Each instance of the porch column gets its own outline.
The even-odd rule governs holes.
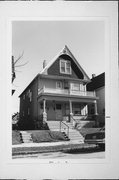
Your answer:
[[[95,111],[95,115],[98,115],[97,110],[97,101],[95,99],[94,103]]]
[[[97,109],[97,101],[95,99],[94,103],[95,109],[95,126],[98,127],[99,127],[99,122]]]
[[[43,122],[46,122],[47,120],[46,105],[46,99],[43,99]]]
[[[83,104],[81,107],[81,115],[84,116],[85,114],[85,106]]]
[[[72,101],[70,99],[69,103],[70,109],[70,122],[72,119],[73,114],[72,111]]]
[[[88,107],[87,106],[89,105],[85,105],[85,115],[89,114],[88,113]]]

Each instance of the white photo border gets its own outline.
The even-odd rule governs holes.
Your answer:
[[[116,17],[116,15],[108,14],[109,12],[100,14],[97,12],[91,14],[90,11],[85,16],[77,11],[77,6],[81,6],[84,8],[84,12],[87,12],[82,3],[76,4],[71,2],[70,9],[76,9],[76,13],[72,14],[69,13],[69,10],[67,10],[68,14],[67,16],[63,10],[63,14],[59,13],[60,10],[55,14],[53,16],[49,9],[46,17],[43,11],[37,15],[34,11],[34,15],[30,11],[23,14],[27,14],[22,16],[22,13],[18,12],[11,13],[11,8],[19,6],[15,3],[10,7],[8,2],[8,9],[10,9],[10,13],[3,14],[3,16],[0,20],[2,26],[1,33],[2,34],[1,39],[2,45],[0,45],[0,49],[2,50],[0,55],[2,60],[2,64],[5,69],[3,73],[4,77],[4,83],[3,87],[5,88],[6,98],[3,104],[4,110],[3,110],[1,134],[2,138],[1,139],[2,145],[1,152],[4,148],[4,152],[2,158],[4,166],[10,166],[10,168],[18,166],[38,166],[53,166],[57,167],[58,165],[71,166],[77,166],[83,168],[89,168],[89,166],[94,167],[99,166],[102,171],[101,165],[105,167],[112,163],[113,151],[110,147],[112,147],[111,143],[114,138],[113,133],[115,132],[110,127],[115,127],[113,123],[113,111],[111,108],[111,103],[113,102],[112,98],[112,94],[114,91],[114,97],[116,98],[118,93],[116,88],[115,91],[113,87],[114,83],[111,81],[114,80],[114,74],[116,78],[115,81],[118,82],[117,54],[117,46],[113,43],[114,47],[112,47],[112,42],[117,41],[113,32],[114,29],[117,34],[117,28],[116,21],[112,23],[113,17]],[[12,22],[15,21],[88,21],[105,21],[105,84],[106,88],[105,93],[105,100],[106,116],[105,120],[106,126],[106,144],[105,159],[81,159],[77,160],[69,159],[52,159],[48,160],[44,159],[12,159],[12,141],[11,112],[10,107],[12,107],[11,98],[11,66],[12,44]],[[56,5],[50,6],[53,4],[49,3],[49,5],[46,4],[47,8],[51,7],[51,9]],[[87,9],[91,9],[89,2],[85,2],[87,6]],[[109,8],[115,8],[113,3],[109,3]],[[57,2],[59,6],[59,9],[63,7],[61,2]],[[35,8],[41,10],[42,7],[36,7],[37,3],[34,4]],[[80,172],[80,178],[87,177]],[[22,9],[28,8],[23,8],[24,4],[20,3]],[[115,26],[115,30],[112,26],[113,23]],[[106,173],[104,177],[109,177]],[[92,177],[96,177],[95,176],[89,173]],[[29,6],[34,5],[28,3]],[[118,123],[115,119],[116,125]],[[104,10],[106,8],[104,4]],[[115,51],[116,55],[113,55]],[[115,113],[115,114],[117,118],[117,114]],[[18,177],[23,177],[19,175]],[[6,59],[6,61],[3,60]],[[118,86],[115,87],[118,88]]]

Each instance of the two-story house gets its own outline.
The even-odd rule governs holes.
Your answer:
[[[75,58],[67,46],[65,46],[57,56],[47,64],[45,60],[43,63],[43,69],[32,81],[26,88],[19,97],[20,97],[20,120],[19,122],[21,129],[33,129],[37,128],[41,126],[43,122],[58,121],[72,122],[73,123],[76,119],[80,121],[88,115],[88,105],[94,104],[95,110],[94,114],[97,114],[97,102],[98,96],[97,98],[94,91],[87,91],[87,85],[91,80]]]

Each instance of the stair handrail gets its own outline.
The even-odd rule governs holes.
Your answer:
[[[77,122],[75,118],[74,120],[73,114],[71,117],[73,124],[73,128],[75,128]],[[74,123],[75,123],[75,124],[74,125]]]
[[[66,126],[67,128],[67,135],[69,138],[69,126],[65,123],[64,123],[62,119],[60,122],[60,131],[61,133],[62,125],[62,124]]]

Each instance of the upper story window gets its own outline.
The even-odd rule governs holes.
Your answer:
[[[31,103],[32,100],[32,92],[30,90],[29,97]]]
[[[25,101],[25,95],[24,93],[23,98]]]
[[[78,83],[71,83],[70,87],[71,85],[71,90],[78,91],[86,91],[86,86],[81,83],[80,84]]]
[[[71,83],[71,90],[78,91],[80,90],[80,84],[76,83]]]
[[[29,89],[27,92],[27,96],[28,96],[30,103],[32,100],[32,91]]]
[[[62,81],[57,81],[56,84],[56,88],[61,89],[63,88],[63,84]]]
[[[70,61],[65,60],[61,59],[60,62],[60,73],[69,74],[71,74],[71,65]]]

